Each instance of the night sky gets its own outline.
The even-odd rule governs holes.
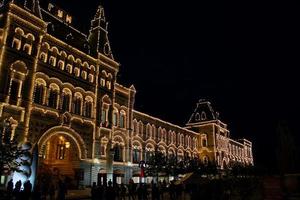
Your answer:
[[[52,1],[73,15],[77,22],[75,26],[87,33],[90,21],[94,15],[99,1],[104,6],[109,26],[109,34],[111,45],[115,59],[122,64],[117,81],[126,86],[133,84],[137,90],[135,109],[182,126],[186,123],[195,107],[198,100],[204,98],[210,100],[215,110],[219,111],[221,120],[228,124],[233,138],[245,137],[253,141],[254,149],[255,163],[269,167],[275,162],[276,140],[276,128],[279,121],[287,121],[295,143],[299,145],[299,99],[299,74],[296,69],[299,65],[299,37],[296,5],[283,5],[278,2],[253,2],[233,1],[227,2],[205,1],[137,0],[124,1],[94,0],[65,0],[63,1]]]

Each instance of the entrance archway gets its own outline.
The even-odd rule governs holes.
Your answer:
[[[54,127],[45,132],[41,137],[38,142],[39,153],[38,172],[40,174],[49,174],[55,177],[67,177],[71,180],[74,180],[76,185],[79,183],[81,175],[82,170],[80,168],[80,160],[86,158],[86,147],[84,142],[79,134],[72,129],[68,127],[58,126],[59,127]]]

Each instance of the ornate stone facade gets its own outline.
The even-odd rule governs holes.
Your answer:
[[[116,82],[120,64],[114,60],[108,37],[108,28],[103,7],[99,6],[91,23],[89,34],[85,34],[73,27],[71,15],[52,4],[43,5],[37,0],[27,0],[7,1],[1,2],[0,35],[0,119],[11,117],[18,123],[13,133],[22,141],[28,141],[38,146],[39,150],[40,163],[52,169],[61,169],[61,173],[78,177],[78,173],[83,173],[80,177],[85,185],[91,185],[92,182],[104,180],[107,173],[113,173],[114,181],[125,180],[139,175],[138,161],[147,159],[150,152],[156,148],[167,155],[174,154],[181,160],[184,156],[197,156],[205,162],[209,161],[216,161],[221,168],[233,161],[253,164],[252,145],[250,141],[244,139],[236,141],[230,138],[229,131],[224,123],[219,120],[218,115],[207,101],[200,101],[186,126],[181,127],[140,112],[134,109],[136,91],[134,86],[126,87]],[[107,161],[108,154],[113,154],[113,171],[109,172]]]

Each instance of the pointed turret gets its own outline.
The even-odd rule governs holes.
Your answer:
[[[108,37],[108,23],[105,18],[104,8],[102,6],[98,6],[98,8],[94,17],[92,21],[91,20],[91,25],[88,38],[88,41],[91,46],[91,51],[92,55],[97,55],[97,53],[101,53],[110,58],[113,59],[113,55],[111,49]]]
[[[186,125],[188,126],[193,124],[202,123],[207,121],[216,120],[218,119],[218,113],[214,111],[212,107],[210,102],[206,100],[202,99],[200,99],[198,103],[196,108],[192,114],[187,124]]]

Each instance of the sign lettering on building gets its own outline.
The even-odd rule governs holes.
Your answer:
[[[49,3],[48,6],[48,11],[52,14],[60,19],[64,22],[70,24],[72,23],[72,16],[68,13],[62,9],[55,5],[51,3]]]

